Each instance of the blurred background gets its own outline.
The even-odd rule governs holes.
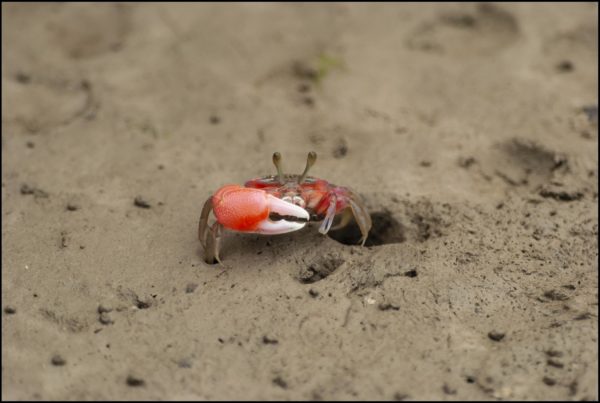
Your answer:
[[[3,399],[490,399],[597,399],[597,167],[598,7],[592,3],[2,3],[2,201]],[[281,151],[285,173],[301,173],[309,150],[319,155],[310,174],[356,190],[372,213],[374,224],[368,249],[348,244],[354,229],[323,238],[314,225],[298,233],[270,238],[229,233],[223,247],[224,267],[204,264],[196,233],[202,203],[220,186],[274,173],[270,155]]]

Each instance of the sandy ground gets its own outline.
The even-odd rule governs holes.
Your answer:
[[[597,4],[199,4],[172,5],[2,4],[2,399],[598,399],[598,257]],[[323,237],[315,224],[295,233],[271,237],[228,232],[222,249],[223,266],[204,264],[196,233],[202,203],[221,185],[274,173],[270,155],[280,150],[287,173],[301,173],[309,150],[320,156],[311,174],[355,189],[365,200],[375,223],[366,247],[356,246],[356,225]]]

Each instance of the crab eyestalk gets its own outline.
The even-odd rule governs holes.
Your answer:
[[[308,172],[311,167],[315,164],[317,156],[316,152],[312,151],[308,153],[306,166],[304,171],[300,177],[298,181],[299,184],[302,184],[306,178]]]
[[[272,159],[277,171],[280,184],[282,185],[285,183],[281,160],[282,158],[280,153],[276,151],[273,155]]]

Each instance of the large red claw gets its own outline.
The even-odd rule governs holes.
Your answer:
[[[308,212],[300,207],[277,198],[259,189],[247,188],[236,185],[226,185],[218,190],[212,198],[213,210],[218,222],[225,227],[236,231],[267,234],[280,234],[295,231],[304,227],[309,218]],[[268,216],[272,213],[276,213],[281,216],[288,216],[307,221],[305,222],[296,222],[283,220],[271,221]]]

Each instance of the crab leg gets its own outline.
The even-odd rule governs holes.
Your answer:
[[[319,228],[319,232],[324,235],[327,234],[330,229],[335,217],[336,211],[337,198],[335,196],[331,196],[329,200],[329,205],[327,209],[325,217],[320,227]]]
[[[223,226],[219,222],[215,222],[210,229],[210,236],[208,236],[206,245],[205,250],[205,261],[210,264],[214,263],[215,259],[218,263],[222,263],[221,262],[219,255]]]
[[[371,217],[360,199],[356,198],[350,198],[349,201],[350,206],[355,219],[360,229],[362,236],[360,242],[363,247],[365,243],[372,225]]]
[[[212,197],[207,199],[203,207],[199,222],[198,237],[204,249],[206,250],[206,239],[209,228],[208,225],[208,220],[210,212],[212,209]]]

